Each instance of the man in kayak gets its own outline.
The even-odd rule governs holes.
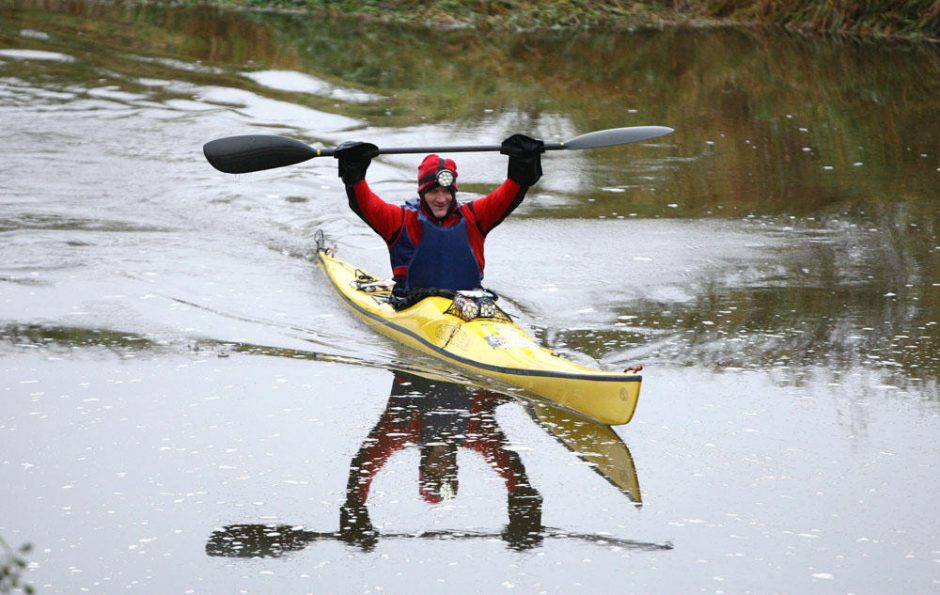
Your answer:
[[[432,154],[425,157],[418,168],[418,197],[399,205],[386,202],[372,191],[365,179],[366,171],[379,150],[374,144],[360,142],[344,142],[334,153],[352,210],[385,240],[389,251],[396,296],[402,297],[420,290],[471,290],[481,287],[485,262],[484,241],[490,231],[498,225],[522,202],[529,187],[538,181],[542,173],[540,159],[545,143],[517,133],[503,141],[500,152],[509,157],[507,179],[487,196],[461,204],[456,201],[458,171],[454,161]]]

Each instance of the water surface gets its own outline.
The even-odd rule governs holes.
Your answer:
[[[731,30],[609,34],[434,31],[286,15],[76,2],[12,2],[0,7],[0,109],[5,149],[0,172],[0,536],[12,544],[33,543],[27,580],[43,592],[398,591],[934,593],[940,586],[940,521],[932,502],[940,487],[940,237],[940,142],[935,135],[940,63],[936,48],[806,38]],[[243,176],[216,173],[201,158],[202,143],[230,134],[281,133],[324,147],[355,137],[388,146],[495,143],[517,130],[558,141],[592,130],[627,125],[668,125],[676,133],[639,146],[545,155],[545,177],[487,243],[487,282],[517,319],[546,345],[585,363],[611,369],[644,363],[644,385],[636,418],[627,426],[606,429],[480,386],[373,334],[344,310],[313,263],[313,233],[322,228],[346,258],[382,275],[389,265],[381,242],[348,210],[332,159]],[[397,441],[385,422],[409,416],[448,431],[429,438],[408,434],[373,477],[365,504],[372,532],[341,531],[340,514],[373,440]],[[455,497],[432,504],[420,491],[423,446],[447,442],[459,484]],[[382,196],[405,199],[414,191],[414,155],[377,158],[368,177]],[[460,155],[461,193],[471,199],[501,182],[506,160],[495,154]],[[539,497],[511,501],[507,478],[525,482]],[[488,441],[465,440],[470,420],[485,427]],[[403,372],[436,379],[402,385]]]

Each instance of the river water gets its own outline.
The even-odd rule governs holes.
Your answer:
[[[0,469],[0,536],[12,546],[33,544],[24,578],[42,593],[390,592],[937,593],[940,589],[940,246],[940,56],[936,48],[807,38],[736,30],[581,34],[437,30],[212,9],[50,1],[0,4]],[[487,389],[377,336],[343,308],[314,264],[313,233],[322,228],[344,258],[382,275],[389,271],[383,245],[348,209],[332,158],[238,177],[215,172],[202,158],[202,143],[231,134],[285,134],[325,148],[353,138],[388,146],[494,143],[516,131],[559,141],[594,129],[663,124],[676,132],[654,141],[619,148],[546,154],[543,179],[488,242],[487,282],[517,319],[546,345],[582,362],[610,369],[645,364],[641,401],[632,423],[611,429]],[[368,172],[374,188],[389,199],[410,197],[418,155],[377,158]],[[483,153],[458,156],[462,196],[479,196],[502,180],[506,158]],[[440,503],[423,491],[429,474],[438,478]],[[423,458],[444,443],[443,468]],[[338,532],[341,513],[350,526],[375,530]]]

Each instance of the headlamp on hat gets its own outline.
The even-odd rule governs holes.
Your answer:
[[[453,184],[456,177],[454,172],[447,169],[443,169],[438,171],[435,178],[437,183],[440,187],[446,188],[450,188]]]
[[[435,187],[441,187],[450,190],[452,194],[456,193],[458,189],[457,184],[458,172],[456,163],[451,159],[445,159],[435,154],[432,154],[425,157],[418,169],[418,194],[423,197],[425,192]]]

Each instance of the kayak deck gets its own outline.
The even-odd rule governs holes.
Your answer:
[[[367,273],[335,257],[331,251],[322,246],[318,251],[319,262],[344,301],[357,315],[379,332],[410,347],[439,358],[465,369],[524,389],[606,425],[627,424],[633,416],[638,399],[642,377],[634,372],[612,372],[593,369],[571,361],[541,346],[528,334],[510,319],[478,318],[467,321],[446,311],[454,304],[452,299],[438,296],[428,297],[401,311],[396,311],[388,302],[390,291],[381,288],[371,291],[359,289],[363,279],[372,279]]]

